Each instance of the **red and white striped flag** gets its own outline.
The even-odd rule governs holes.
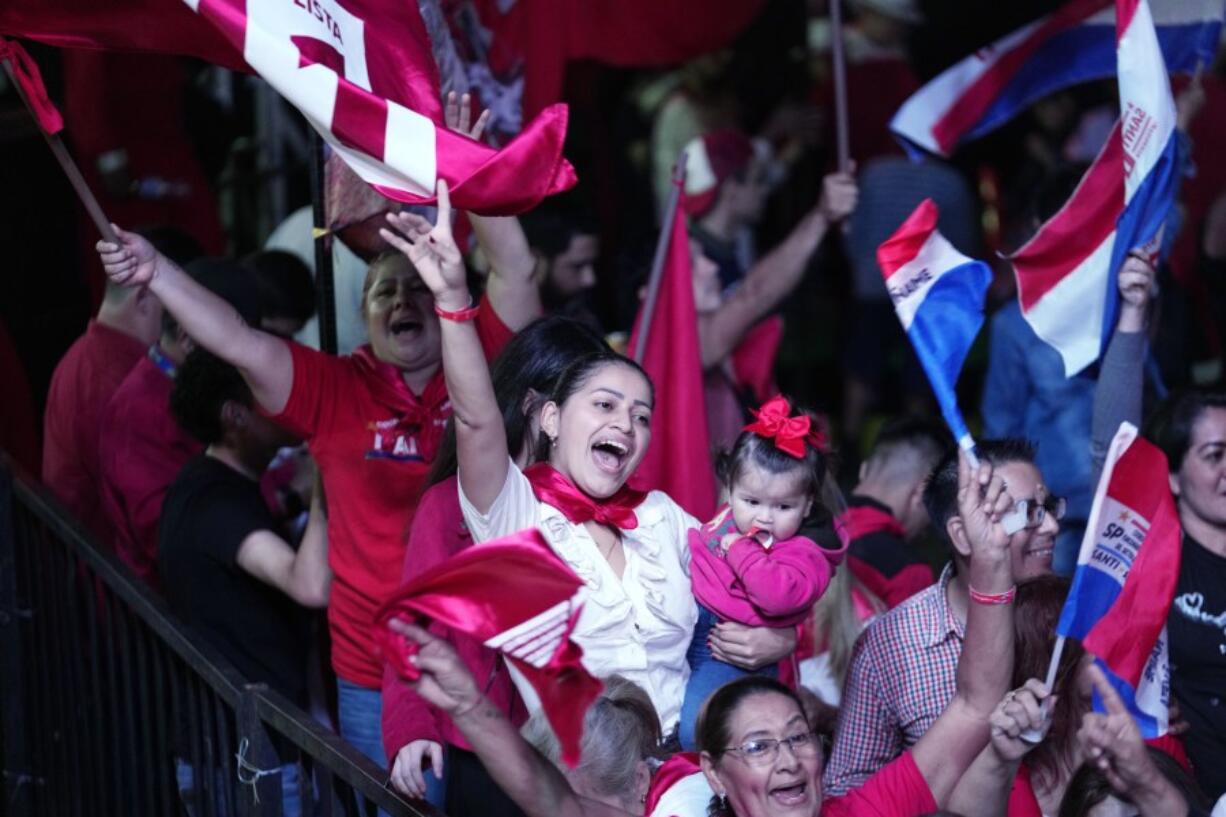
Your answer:
[[[438,178],[448,180],[454,206],[486,214],[512,214],[530,209],[547,196],[569,188],[577,181],[574,171],[561,155],[568,116],[564,105],[548,107],[513,140],[499,151],[444,128],[438,78],[428,35],[415,3],[401,0],[183,0],[187,7],[170,0],[117,0],[100,5],[91,0],[8,0],[0,6],[0,32],[68,47],[154,51],[198,56],[229,67],[247,68],[259,74],[300,111],[359,176],[389,198],[412,203],[431,202]]]

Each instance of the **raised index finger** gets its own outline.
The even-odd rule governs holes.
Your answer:
[[[451,209],[451,205],[448,184],[445,179],[440,177],[437,182],[436,191],[438,214],[437,224],[450,227]]]

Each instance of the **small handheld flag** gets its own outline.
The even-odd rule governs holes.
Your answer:
[[[937,230],[938,208],[931,199],[925,199],[889,239],[878,247],[878,261],[897,314],[928,377],[944,418],[960,447],[973,457],[974,443],[957,404],[955,386],[966,357],[982,325],[984,300],[992,275],[988,265],[959,253]]]
[[[1124,422],[1114,437],[1095,496],[1071,589],[1056,629],[1059,636],[1052,667],[1057,666],[1064,637],[1077,637],[1090,652],[1132,712],[1144,737],[1153,738],[1165,733],[1168,719],[1169,673],[1165,624],[1176,588],[1180,562],[1180,524],[1168,482],[1168,463],[1161,450],[1138,435],[1136,427]],[[1095,709],[1103,710],[1096,698]]]

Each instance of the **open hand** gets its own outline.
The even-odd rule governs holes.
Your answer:
[[[108,278],[111,282],[121,286],[136,287],[150,284],[157,273],[158,252],[148,240],[138,234],[124,231],[112,223],[113,229],[121,244],[100,240],[95,244]]]
[[[426,791],[426,784],[424,776],[425,763],[428,759],[429,767],[437,778],[441,779],[443,772],[443,748],[439,743],[428,740],[414,740],[400,748],[394,760],[390,778],[394,788],[408,797],[418,799],[424,798]]]
[[[457,94],[452,90],[448,95],[445,103],[444,120],[446,128],[476,141],[480,142],[490,118],[490,109],[483,110],[474,123],[471,119],[471,98],[469,94],[465,93],[457,98]]]
[[[1045,734],[1051,723],[1054,698],[1042,682],[1037,679],[1029,679],[1023,687],[1009,692],[989,717],[992,748],[1001,759],[1010,762],[1019,760],[1038,744],[1022,737],[1027,732]]]
[[[381,228],[379,232],[385,241],[408,257],[425,283],[431,290],[439,307],[451,311],[458,311],[470,307],[470,298],[462,256],[453,236],[451,225],[451,207],[447,182],[440,178],[437,184],[437,222],[433,225],[422,216],[410,212],[388,213],[386,217],[389,227]]]

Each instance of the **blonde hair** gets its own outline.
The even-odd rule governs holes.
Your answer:
[[[838,688],[842,688],[850,662],[854,645],[866,625],[857,614],[852,594],[853,589],[862,594],[869,602],[875,616],[886,611],[886,606],[853,575],[849,567],[845,563],[835,574],[825,592],[814,606],[813,615],[815,652],[824,644],[829,656],[829,670]]]

